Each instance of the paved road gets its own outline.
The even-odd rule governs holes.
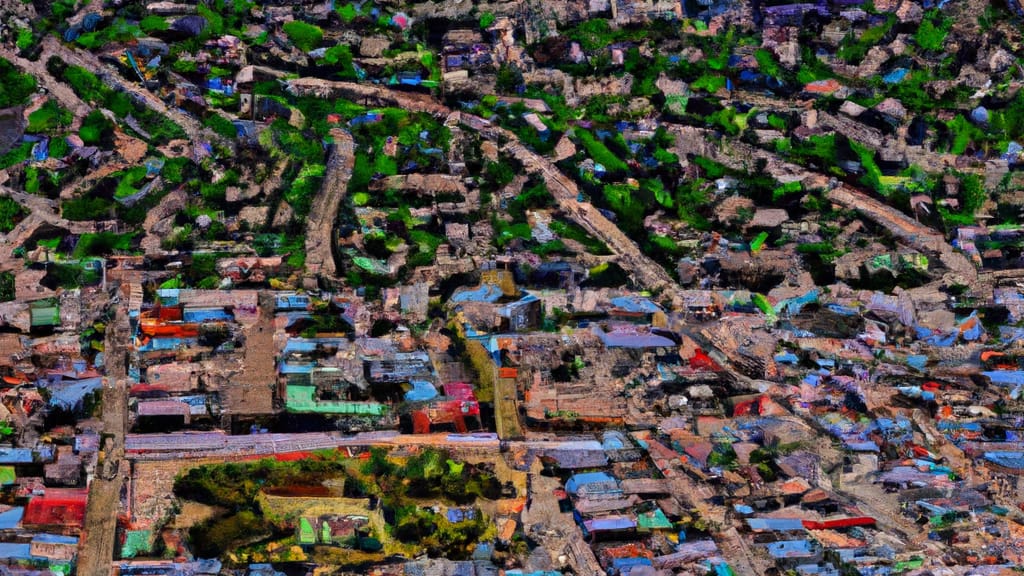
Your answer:
[[[124,444],[127,428],[126,356],[130,337],[126,304],[123,300],[117,305],[115,319],[107,328],[105,348],[106,375],[103,392],[102,417],[104,435],[113,435],[105,444],[105,457],[89,487],[89,497],[78,559],[78,574],[96,576],[109,573],[116,542],[117,515],[120,507],[120,495],[125,477]]]
[[[306,271],[308,275],[330,279],[336,277],[337,271],[332,250],[333,227],[336,221],[339,208],[347,192],[347,188],[354,164],[355,145],[352,137],[347,131],[332,128],[333,145],[329,156],[321,190],[313,201],[309,216],[306,241]]]

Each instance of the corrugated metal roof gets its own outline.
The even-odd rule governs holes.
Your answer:
[[[813,556],[815,554],[813,543],[808,540],[795,540],[793,541],[782,541],[770,543],[766,545],[769,554],[775,558],[796,558]]]
[[[750,528],[755,531],[803,531],[804,527],[801,519],[793,518],[747,518],[746,520]]]

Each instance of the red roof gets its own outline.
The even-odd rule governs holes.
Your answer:
[[[811,530],[829,529],[844,528],[858,526],[870,526],[876,523],[875,519],[868,517],[853,517],[821,521],[803,520],[803,524],[806,529]]]
[[[26,507],[22,521],[24,527],[36,526],[42,527],[57,526],[68,528],[79,528],[83,526],[88,494],[87,489],[64,489],[48,488],[43,496],[39,496],[31,499]]]

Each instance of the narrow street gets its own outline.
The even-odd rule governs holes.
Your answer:
[[[331,134],[334,141],[328,160],[321,190],[313,201],[308,220],[306,243],[306,270],[308,275],[314,277],[334,278],[337,272],[332,250],[333,227],[337,219],[338,210],[347,192],[348,183],[354,166],[355,145],[352,136],[346,131],[339,129],[332,129]]]
[[[115,319],[107,326],[105,349],[106,376],[103,389],[102,417],[105,440],[99,468],[90,485],[84,528],[79,547],[78,574],[93,576],[108,575],[116,543],[117,516],[120,506],[120,496],[126,475],[127,461],[123,460],[127,420],[127,358],[130,341],[126,298],[122,295],[121,300],[116,306]]]

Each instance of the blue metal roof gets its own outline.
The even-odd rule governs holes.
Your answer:
[[[605,482],[616,482],[615,478],[604,472],[589,472],[585,473],[578,473],[569,478],[566,483],[566,491],[574,494],[582,487],[591,484]]]
[[[747,518],[746,521],[751,529],[757,531],[804,531],[802,520],[795,518]]]
[[[503,293],[499,286],[491,284],[483,284],[474,289],[461,290],[452,295],[450,300],[455,303],[472,302],[484,302],[493,303],[500,299]]]
[[[77,537],[67,536],[55,534],[44,534],[36,534],[32,539],[32,542],[36,542],[54,544],[62,544],[75,545],[79,542]]]
[[[192,322],[196,323],[211,322],[231,321],[235,318],[229,313],[222,308],[205,308],[203,309],[186,309],[183,313],[183,320],[186,322]]]
[[[995,464],[1008,468],[1024,470],[1024,452],[1008,451],[1000,452],[984,452],[984,459]]]
[[[814,548],[812,542],[808,540],[795,540],[791,541],[782,541],[770,543],[766,545],[769,554],[775,558],[785,558],[806,557],[814,555]]]
[[[986,371],[981,373],[988,377],[993,384],[1004,385],[1017,385],[1024,384],[1024,371],[1010,371],[999,370],[995,371]]]
[[[655,313],[662,309],[648,298],[633,296],[621,296],[611,299],[611,304],[616,307],[630,312]]]
[[[23,448],[0,448],[0,465],[9,464],[31,464],[33,461],[33,453],[31,449]]]
[[[21,520],[24,512],[24,507],[15,507],[0,514],[0,530],[13,529],[17,527]]]
[[[77,381],[71,380],[47,385],[46,388],[50,394],[49,405],[59,407],[67,410],[71,410],[79,406],[85,396],[100,389],[102,385],[102,377],[97,377]]]
[[[27,560],[31,558],[32,556],[30,551],[31,545],[27,543],[23,544],[7,543],[0,543],[0,558],[5,559],[22,559]]]
[[[430,400],[438,396],[438,393],[434,385],[426,381],[415,380],[410,382],[413,388],[405,393],[405,399],[408,401],[425,401]]]

